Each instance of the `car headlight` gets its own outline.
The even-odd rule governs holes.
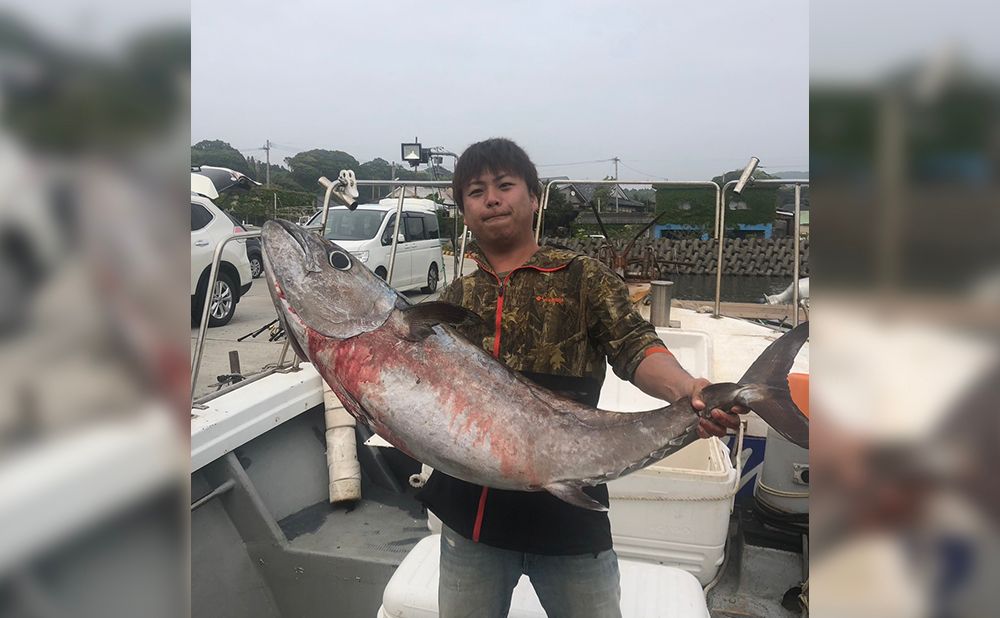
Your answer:
[[[369,251],[359,251],[357,252],[351,252],[355,257],[363,263],[367,262],[369,258]]]

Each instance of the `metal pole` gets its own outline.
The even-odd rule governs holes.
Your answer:
[[[269,156],[270,152],[270,143],[269,139],[268,139],[264,148],[266,152],[266,183],[265,188],[270,189],[270,160]]]
[[[719,226],[717,238],[718,242],[718,251],[715,298],[713,318],[721,318],[721,283],[723,264],[724,234],[725,218],[725,198],[726,190],[731,187],[736,185],[738,181],[734,180],[727,183],[722,187],[720,199],[719,218],[718,216]]]
[[[334,187],[334,183],[327,181],[326,183],[326,190],[323,203],[323,212],[321,218],[320,227],[321,231],[320,234],[325,237],[326,231],[326,226],[329,209],[329,203],[332,191]]]
[[[650,317],[650,322],[656,327],[671,327],[670,318],[673,281],[650,281],[651,288],[650,295],[651,300]]]
[[[618,190],[620,190],[620,186],[616,186],[613,188],[615,196],[615,212],[619,212],[619,205]],[[616,155],[613,159],[615,168],[615,180],[618,181],[618,165],[619,159]]]
[[[720,213],[722,206],[722,201],[720,187],[716,187],[716,205],[714,221],[713,232],[713,238],[719,239],[719,223]]]
[[[539,242],[544,220],[543,214],[548,202],[551,183],[548,183],[543,189],[540,203],[537,215],[535,238],[536,243]]]
[[[725,198],[726,190],[736,185],[739,181],[734,180],[726,183],[722,188],[720,198],[718,240],[719,244],[718,249],[715,302],[713,316],[717,318],[721,317],[720,311],[721,307],[721,285],[723,254],[725,235]],[[807,186],[809,181],[800,181],[780,179],[765,179],[752,181],[753,186],[777,186],[794,185],[796,189],[796,203],[799,204],[799,194],[801,186]],[[796,260],[795,267],[797,273],[798,261],[798,233],[796,229]],[[797,296],[797,279],[793,291]],[[798,217],[796,213],[795,225],[798,226]],[[796,317],[798,310],[796,306]]]
[[[800,211],[801,185],[796,184],[795,187],[795,196],[793,225],[794,233],[793,250],[794,254],[793,275],[793,327],[798,325],[799,321],[799,300],[800,246]]]
[[[454,214],[453,237],[452,249],[454,253],[453,258],[453,278],[456,279],[461,276],[459,270],[460,269],[458,247],[458,224],[459,210],[456,201]]]
[[[389,260],[387,278],[386,282],[391,286],[391,283],[393,275],[395,258],[398,244],[398,236],[404,200],[405,186],[398,199],[396,213],[396,218],[394,222],[394,228],[392,240],[392,245]]]
[[[461,254],[459,262],[459,277],[464,269],[464,259],[466,247],[466,242],[468,230],[467,225],[463,224],[463,229],[461,247]]]
[[[221,241],[216,247],[210,269],[205,294],[204,304],[202,308],[201,322],[192,361],[191,388],[191,401],[193,407],[196,380],[198,376],[202,354],[202,350],[208,327],[209,315],[223,249],[231,240],[242,239],[260,236],[260,231],[235,233]]]

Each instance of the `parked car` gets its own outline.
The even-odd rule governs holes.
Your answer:
[[[199,325],[204,305],[210,268],[217,245],[237,230],[230,218],[209,199],[203,195],[192,192],[191,197],[191,299],[192,325]],[[211,302],[208,327],[226,325],[232,318],[240,298],[249,291],[252,284],[251,264],[247,254],[246,240],[241,239],[228,243],[223,250],[217,280]]]
[[[399,291],[419,289],[428,294],[436,290],[444,267],[438,221],[432,200],[406,197],[403,207],[403,218],[401,222],[391,285]],[[396,215],[397,199],[387,198],[376,204],[361,204],[353,211],[341,206],[330,208],[324,235],[350,252],[378,276],[386,280]],[[319,225],[323,211],[319,211],[309,220],[308,225]]]
[[[245,239],[248,258],[251,266],[251,276],[255,279],[261,276],[263,272],[261,244],[259,237]],[[234,230],[239,232],[250,231],[249,227],[238,219],[231,213],[227,211],[223,211],[226,216],[234,223]]]

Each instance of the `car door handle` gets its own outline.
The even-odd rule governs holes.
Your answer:
[[[194,243],[195,246],[202,247],[207,246],[209,245],[209,241],[205,240],[199,240]]]

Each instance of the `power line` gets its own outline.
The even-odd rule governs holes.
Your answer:
[[[565,167],[570,166],[591,164],[598,163],[611,162],[615,159],[605,159],[603,160],[598,160],[586,161],[567,163],[545,164],[537,164],[536,167]]]
[[[642,175],[661,180],[668,180],[667,178],[639,170],[635,168],[630,166],[623,161],[620,161],[622,166],[634,172],[638,173]]]

